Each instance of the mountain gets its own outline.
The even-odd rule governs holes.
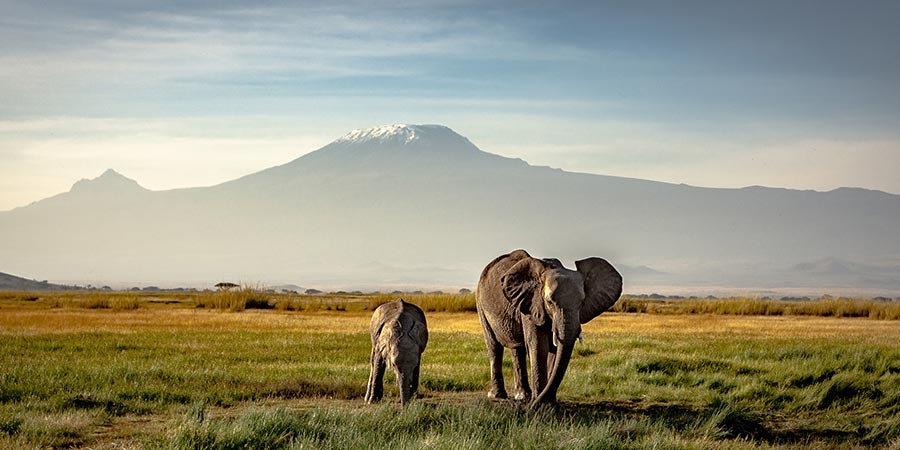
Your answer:
[[[140,186],[136,181],[126,177],[111,169],[109,169],[95,179],[81,179],[74,184],[69,192],[57,195],[31,204],[27,207],[16,209],[22,213],[46,209],[92,207],[99,203],[108,206],[124,204],[136,201],[152,192]]]
[[[845,188],[824,192],[772,188],[712,189],[609,176],[567,172],[485,152],[449,128],[438,125],[397,125],[353,131],[320,149],[289,162],[215,186],[152,192],[110,170],[94,180],[79,181],[69,192],[0,214],[0,268],[62,280],[124,280],[154,283],[203,283],[218,280],[342,287],[439,286],[473,286],[482,267],[495,256],[516,248],[569,261],[591,255],[602,256],[626,268],[626,290],[643,284],[739,286],[820,285],[824,275],[795,270],[798,264],[830,258],[857,263],[864,273],[893,269],[900,255],[900,196],[865,189]],[[866,277],[840,277],[840,286],[866,288]],[[900,282],[886,287],[900,290]]]
[[[31,280],[13,275],[0,272],[0,291],[53,291],[77,289],[72,286],[59,285],[43,281]]]
[[[284,285],[266,286],[264,289],[272,290],[276,292],[290,292],[301,293],[305,292],[307,288],[302,287],[294,284],[282,284]]]
[[[864,264],[831,257],[814,261],[799,263],[793,266],[789,272],[792,276],[804,279],[815,279],[819,285],[828,286],[858,285],[862,286],[891,288],[900,285],[900,261],[886,261],[879,264]]]

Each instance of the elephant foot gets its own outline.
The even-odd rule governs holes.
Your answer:
[[[489,391],[488,396],[488,398],[495,399],[508,399],[508,395],[506,391],[504,389],[498,388],[493,388]]]
[[[375,394],[367,394],[365,398],[365,402],[368,404],[372,404],[377,403],[382,399],[382,395],[378,395],[377,393]]]
[[[530,399],[531,395],[531,393],[527,391],[517,391],[515,395],[514,394],[514,399],[517,401],[526,401]]]

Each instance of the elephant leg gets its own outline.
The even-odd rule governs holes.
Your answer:
[[[491,366],[491,389],[488,395],[490,398],[501,399],[509,398],[505,388],[502,370],[503,346],[498,342],[493,343],[488,343],[488,354]]]
[[[491,388],[488,394],[488,398],[503,399],[509,398],[505,388],[502,370],[503,347],[497,339],[482,312],[479,309],[479,317],[483,328],[486,346],[490,364],[491,384]]]
[[[380,401],[383,396],[383,378],[386,367],[386,362],[382,356],[373,349],[371,356],[371,371],[365,399],[367,403],[372,403]]]
[[[420,365],[416,365],[413,372],[412,384],[410,394],[414,399],[417,395],[417,392],[419,384]]]
[[[481,325],[484,330],[484,342],[487,347],[488,353],[488,359],[491,363],[491,389],[488,393],[488,397],[502,399],[509,397],[506,392],[506,387],[503,383],[503,346],[494,334],[494,332],[488,324],[481,312],[479,311],[478,315],[481,320]]]
[[[547,384],[548,378],[548,368],[547,364],[549,351],[549,329],[539,328],[532,325],[523,327],[526,345],[531,368],[531,378],[535,394],[542,392]]]
[[[405,405],[409,399],[411,395],[410,387],[411,381],[411,374],[406,373],[397,366],[393,366],[393,368],[400,396],[400,401],[402,405]]]
[[[531,392],[526,371],[526,361],[527,349],[523,345],[512,350],[513,354],[513,368],[516,385],[516,392],[514,396],[515,400],[527,400],[531,397]]]

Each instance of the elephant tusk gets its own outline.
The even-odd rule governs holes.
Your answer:
[[[558,335],[556,331],[553,331],[552,336],[552,338],[553,346],[558,348],[559,346],[559,342]]]

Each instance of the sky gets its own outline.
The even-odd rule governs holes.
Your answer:
[[[900,194],[900,1],[732,1],[488,2],[443,0],[399,2],[160,1],[120,0],[26,2],[0,0],[0,210],[6,210],[68,190],[77,179],[94,178],[110,167],[153,190],[212,185],[291,160],[320,147],[354,129],[398,123],[437,123],[449,126],[486,151],[568,170],[712,187],[770,186],[824,190],[850,185]]]

